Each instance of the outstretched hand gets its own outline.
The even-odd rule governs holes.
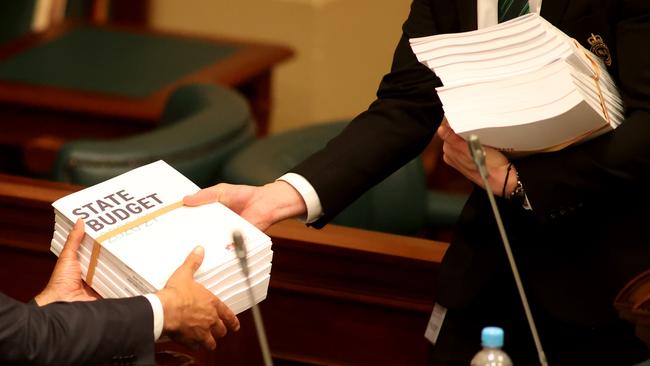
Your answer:
[[[200,266],[204,257],[204,248],[196,247],[188,256],[183,264],[172,275],[164,288],[156,294],[160,299],[163,306],[164,316],[163,332],[176,341],[190,346],[201,345],[210,350],[216,348],[216,340],[226,335],[229,330],[238,331],[240,327],[239,320],[229,308],[211,292],[194,280],[194,274]]]
[[[452,130],[445,118],[436,132],[443,141],[443,160],[473,182],[485,189],[485,187],[475,163],[471,155],[466,141]],[[503,187],[506,182],[506,174],[508,173],[509,175],[505,189],[506,195],[514,190],[516,186],[516,172],[513,168],[508,172],[508,168],[509,160],[504,154],[494,148],[484,147],[486,154],[486,166],[488,174],[488,181],[493,192],[497,196],[502,196],[504,191]]]
[[[223,183],[201,190],[193,195],[185,197],[183,201],[186,206],[197,206],[218,201],[263,231],[276,222],[306,213],[306,207],[302,198],[292,186],[283,181],[277,181],[263,186],[234,185]]]
[[[89,301],[96,300],[100,297],[81,279],[81,269],[78,257],[77,251],[84,236],[84,224],[82,220],[78,220],[71,231],[61,252],[48,283],[45,289],[40,294],[35,297],[36,302],[39,306],[43,306],[52,302],[61,301],[69,302],[74,301]]]

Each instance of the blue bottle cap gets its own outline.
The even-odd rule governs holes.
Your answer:
[[[502,328],[498,327],[485,327],[482,331],[481,336],[482,346],[492,348],[499,348],[503,346],[504,336],[504,332]]]

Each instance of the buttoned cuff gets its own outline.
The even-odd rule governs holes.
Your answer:
[[[306,205],[307,211],[306,216],[300,217],[300,220],[306,223],[312,223],[323,215],[321,203],[317,193],[309,181],[299,174],[293,173],[287,173],[276,180],[287,182],[299,193]]]
[[[162,333],[164,322],[164,312],[162,304],[160,300],[157,295],[151,293],[143,295],[150,303],[152,308],[153,316],[153,329],[154,341],[157,341],[160,337]]]

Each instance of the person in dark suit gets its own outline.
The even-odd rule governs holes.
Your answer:
[[[650,177],[650,34],[650,2],[643,0],[530,0],[530,10],[541,11],[542,16],[603,59],[618,86],[626,108],[626,120],[615,131],[556,152],[538,154],[510,160],[496,150],[486,149],[490,187],[499,198],[499,206],[550,365],[630,365],[650,357],[647,347],[634,335],[632,326],[619,319],[611,303],[628,279],[650,267],[650,241],[646,233]],[[444,160],[477,184],[462,213],[457,229],[440,269],[437,301],[445,319],[436,321],[442,328],[431,336],[433,365],[467,365],[479,348],[479,332],[484,325],[500,325],[506,329],[506,348],[516,365],[538,364],[536,352],[487,198],[464,141],[443,123],[443,108],[434,88],[442,84],[435,74],[418,62],[409,45],[409,38],[472,30],[497,21],[486,16],[485,7],[495,9],[498,0],[414,0],[395,53],[390,73],[383,77],[375,101],[321,151],[311,156],[278,180],[261,187],[219,184],[184,199],[187,206],[220,200],[263,230],[272,223],[290,217],[301,217],[312,226],[321,228],[361,194],[422,152],[437,131],[444,141]]]
[[[27,305],[0,293],[0,364],[45,365],[154,365],[154,342],[162,333],[188,345],[201,345],[209,349],[215,349],[216,339],[224,336],[228,329],[235,331],[239,329],[239,321],[232,311],[210,292],[193,280],[193,275],[202,263],[204,253],[202,247],[197,247],[169,279],[164,289],[155,294],[123,299],[101,299],[82,281],[80,264],[77,258],[77,252],[84,234],[84,224],[80,220],[69,235],[46,288]]]

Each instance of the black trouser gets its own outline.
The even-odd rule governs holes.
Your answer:
[[[486,326],[501,326],[505,331],[504,349],[512,359],[515,366],[540,365],[532,335],[518,294],[514,285],[484,293],[470,308],[448,310],[435,346],[431,350],[430,365],[458,365],[468,366],[473,355],[481,349],[480,336],[482,328]],[[600,327],[586,327],[571,325],[555,320],[538,309],[534,309],[534,315],[543,348],[550,366],[610,365],[615,366],[633,365],[650,358],[650,352],[645,344],[634,335],[634,327],[623,320],[612,325]]]

